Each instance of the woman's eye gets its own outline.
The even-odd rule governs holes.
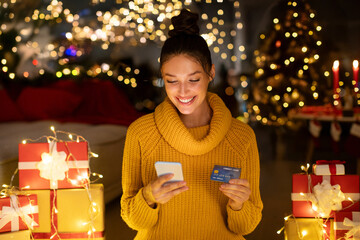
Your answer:
[[[168,83],[172,84],[170,83],[176,83],[178,81],[174,80],[167,80],[167,84]]]
[[[195,80],[190,80],[190,82],[197,82],[201,79],[193,79]]]

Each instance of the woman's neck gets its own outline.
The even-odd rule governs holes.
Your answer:
[[[210,124],[210,123],[212,116],[212,110],[210,106],[207,101],[204,101],[204,105],[195,112],[191,114],[183,114],[179,113],[180,117],[180,118],[184,124],[187,128],[191,128],[203,126]]]

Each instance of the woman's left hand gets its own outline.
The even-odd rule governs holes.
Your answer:
[[[243,203],[249,199],[251,193],[250,186],[248,180],[244,179],[231,179],[228,183],[222,184],[220,187],[220,191],[222,191],[228,198],[229,196],[229,205],[232,209],[236,211],[241,209],[243,205]]]

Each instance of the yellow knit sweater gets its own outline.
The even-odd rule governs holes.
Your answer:
[[[121,214],[125,222],[132,228],[139,231],[135,239],[175,240],[224,239],[244,239],[243,236],[252,232],[261,220],[262,203],[259,190],[259,175],[260,171],[257,145],[253,130],[247,125],[233,118],[223,102],[216,94],[209,93],[207,99],[213,111],[213,116],[209,125],[195,128],[187,129],[180,119],[176,109],[168,98],[156,108],[155,112],[141,117],[129,126],[126,138],[123,162],[123,195],[121,199]],[[158,204],[155,209],[148,206],[142,194],[143,187],[157,178],[154,166],[155,161],[166,161],[181,162],[183,169],[184,179],[187,183],[189,190],[178,195],[165,204]],[[241,178],[247,179],[250,183],[251,193],[250,199],[244,203],[241,210],[235,211],[228,206],[228,198],[218,189],[222,183],[210,180],[210,176],[214,165],[221,165],[241,168]]]

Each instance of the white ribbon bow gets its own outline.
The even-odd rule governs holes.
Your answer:
[[[353,240],[355,237],[360,237],[360,222],[355,222],[351,220],[350,219],[345,217],[343,223],[344,226],[347,226],[352,228],[346,233],[345,234],[345,239],[348,239],[354,237]],[[359,238],[355,238],[357,239]]]
[[[21,207],[18,206],[16,196],[12,195],[10,197],[10,207],[8,206],[3,206],[1,211],[0,212],[0,229],[4,227],[7,223],[11,222],[11,231],[19,231],[19,216],[25,222],[27,226],[33,229],[34,226],[38,226],[38,225],[29,215],[36,213],[38,213],[38,206],[32,206],[29,204],[25,206]]]
[[[330,215],[331,210],[338,211],[342,209],[342,203],[345,199],[345,195],[344,194],[340,189],[340,185],[337,184],[332,186],[327,180],[323,180],[322,184],[317,184],[313,189],[313,194],[310,195],[310,200],[315,208],[317,208],[316,210],[322,217],[326,217]]]
[[[53,189],[57,189],[58,187],[57,181],[66,179],[65,178],[65,174],[69,169],[69,167],[66,161],[67,156],[65,152],[57,152],[57,149],[56,142],[50,142],[49,145],[50,150],[49,153],[42,153],[41,157],[42,161],[37,164],[37,167],[40,171],[40,177],[50,180],[50,188]]]

